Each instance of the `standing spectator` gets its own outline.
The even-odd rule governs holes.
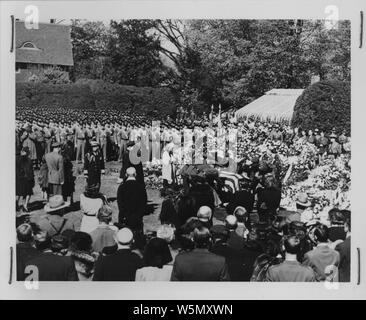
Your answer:
[[[337,281],[338,279],[338,268],[339,264],[340,256],[338,252],[330,248],[329,243],[329,228],[322,224],[315,227],[314,234],[314,239],[317,245],[314,249],[306,253],[305,252],[303,264],[306,266],[309,266],[313,269],[316,276],[317,281],[324,281],[330,279]]]
[[[65,143],[61,151],[61,154],[64,160],[64,182],[62,186],[62,194],[65,202],[66,200],[67,202],[67,198],[70,197],[70,203],[72,206],[73,202],[73,194],[75,190],[75,178],[73,174],[73,166],[71,160],[71,150],[69,146]]]
[[[62,186],[64,183],[64,161],[62,155],[59,154],[60,148],[60,143],[56,142],[52,144],[53,151],[45,155],[45,159],[47,164],[48,172],[48,180],[50,195],[62,195]]]
[[[84,159],[86,143],[86,135],[87,135],[85,126],[84,124],[81,128],[78,124],[75,129],[75,136],[76,156],[76,160],[79,164],[80,162],[84,163]],[[81,157],[81,162],[80,160]]]
[[[285,259],[282,263],[269,267],[264,281],[277,282],[312,282],[316,281],[315,275],[313,270],[309,267],[300,264],[297,259],[297,256],[300,250],[300,239],[296,236],[285,237],[284,243],[285,255]]]
[[[117,193],[117,200],[119,211],[119,224],[125,224],[130,228],[135,231],[142,231],[143,227],[143,217],[145,213],[146,209],[147,200],[146,196],[146,192],[144,188],[136,179],[136,172],[135,168],[131,167],[126,170],[127,179],[124,183],[119,186]]]
[[[96,216],[98,212],[102,206],[108,203],[106,196],[99,192],[100,186],[98,183],[91,185],[86,185],[85,192],[80,195],[80,208],[84,215],[83,215],[81,223],[80,230],[81,231],[89,233],[95,229],[99,225],[98,220]]]
[[[20,141],[23,148],[26,147],[28,148],[29,152],[28,156],[31,160],[33,165],[36,165],[37,160],[36,141],[36,135],[32,132],[32,127],[29,123],[26,127],[25,131],[23,131],[23,133],[20,138]]]
[[[193,233],[193,237],[195,248],[191,251],[181,253],[177,255],[173,267],[171,281],[228,281],[229,279],[228,269],[224,257],[215,254],[210,252],[209,248],[211,244],[211,235],[208,229],[202,226],[195,229]]]
[[[337,158],[342,152],[342,148],[340,144],[336,141],[337,137],[337,135],[333,133],[330,136],[330,143],[328,149],[328,154],[334,158]]]
[[[131,246],[133,242],[133,234],[131,230],[127,228],[123,228],[117,232],[116,240],[118,243],[118,249],[116,253],[109,255],[100,257],[95,264],[95,271],[93,281],[134,281],[136,276],[136,270],[143,267],[143,261],[137,254],[131,251]]]
[[[84,174],[87,178],[87,185],[93,185],[97,184],[101,185],[101,174],[105,174],[105,160],[100,150],[98,142],[94,140],[90,142],[91,147],[91,151],[88,151],[85,156],[84,163]]]
[[[276,187],[275,180],[272,174],[266,174],[264,178],[264,190],[259,191],[257,204],[258,210],[262,208],[265,213],[265,217],[260,217],[263,219],[268,219],[268,215],[272,215],[276,214],[277,210],[279,207],[281,199],[281,190]]]
[[[339,270],[339,282],[350,282],[350,272],[351,254],[350,250],[351,244],[351,220],[350,211],[345,218],[344,231],[345,229],[346,235],[346,239],[341,243],[337,245],[336,250],[337,251],[338,251],[340,255]]]
[[[136,281],[170,281],[173,266],[169,264],[172,260],[172,256],[167,242],[165,240],[158,238],[152,238],[147,244],[144,251],[144,267],[136,271]]]
[[[19,204],[21,198],[24,198],[23,210],[28,212],[28,205],[30,198],[33,193],[33,188],[35,183],[34,178],[33,166],[32,161],[29,157],[29,147],[23,147],[20,153],[20,156],[16,156],[16,185],[17,207],[21,206]]]

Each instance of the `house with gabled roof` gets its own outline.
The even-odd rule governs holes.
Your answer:
[[[63,25],[54,23],[38,23],[38,29],[28,29],[23,21],[16,21],[15,35],[16,37],[16,82],[27,82],[32,76],[38,74],[45,69],[51,67],[57,67],[63,71],[65,77],[69,78],[69,73],[74,63],[73,59],[71,37],[71,27],[67,25]]]

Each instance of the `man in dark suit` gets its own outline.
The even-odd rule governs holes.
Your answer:
[[[52,145],[53,151],[45,155],[45,159],[47,164],[48,172],[48,182],[50,191],[50,195],[62,195],[62,186],[64,183],[64,163],[62,155],[59,154],[61,144],[57,142]]]
[[[36,247],[40,252],[40,254],[26,262],[24,272],[24,280],[51,281],[77,281],[78,279],[73,260],[70,256],[64,256],[65,251],[58,244],[53,246],[50,238],[46,231],[40,231],[35,236],[35,243]],[[65,244],[64,248],[66,248],[66,240]]]
[[[137,254],[131,251],[131,246],[133,242],[133,234],[131,230],[127,228],[123,228],[116,234],[116,240],[118,244],[118,250],[113,254],[105,256],[101,256],[97,261],[95,265],[95,269],[93,281],[135,281],[136,270],[143,267],[143,261]]]
[[[243,246],[241,250],[238,250],[229,246],[227,242],[229,238],[229,233],[227,229],[224,225],[215,225],[210,229],[213,239],[213,244],[210,250],[211,252],[221,256],[225,257],[228,268],[228,272],[230,277],[230,281],[250,281],[253,271],[254,267],[254,263],[256,259],[259,255],[260,251],[254,249],[246,246]]]
[[[237,207],[240,206],[244,207],[248,213],[252,212],[254,203],[254,196],[252,192],[248,189],[241,189],[243,190],[236,191],[232,197],[227,207],[227,210],[228,214],[232,215]]]
[[[345,217],[345,222],[344,229],[346,233],[346,239],[341,243],[337,245],[335,249],[339,252],[340,256],[339,271],[339,282],[350,282],[350,265],[351,259],[350,255],[351,237],[351,220],[350,215],[347,217]]]
[[[135,168],[131,167],[126,170],[127,178],[125,182],[120,185],[117,192],[117,200],[119,211],[119,223],[124,224],[130,228],[135,231],[141,231],[143,227],[143,217],[145,213],[147,201],[146,192],[143,185],[136,180],[136,172]]]
[[[261,221],[268,221],[271,215],[276,214],[278,208],[279,208],[281,200],[281,190],[275,186],[275,182],[274,177],[271,173],[265,175],[264,180],[264,189],[258,192],[257,210],[258,210]]]
[[[201,226],[195,229],[193,233],[193,236],[195,247],[192,251],[181,253],[176,256],[171,277],[171,281],[229,281],[230,279],[226,262],[224,257],[215,254],[209,251],[209,249],[211,242],[211,236],[210,231],[206,228]]]

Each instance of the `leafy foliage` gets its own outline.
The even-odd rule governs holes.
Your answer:
[[[305,130],[317,128],[329,132],[333,127],[340,133],[344,128],[350,135],[351,114],[350,91],[350,82],[333,80],[331,81],[327,80],[318,82],[308,87],[297,100],[294,109],[294,113],[292,122],[293,126],[300,127]]]
[[[61,70],[60,68],[53,66],[54,67],[49,67],[45,69],[42,69],[41,72],[40,72],[36,74],[32,74],[28,80],[28,81],[32,82],[36,82],[52,84],[65,84],[70,83],[70,81],[68,77],[68,74]]]

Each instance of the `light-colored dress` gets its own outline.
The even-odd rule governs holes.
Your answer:
[[[90,198],[86,197],[83,193],[80,196],[80,207],[84,215],[82,219],[81,224],[80,231],[84,232],[89,233],[96,229],[99,225],[99,222],[96,216],[98,212],[98,211],[103,205],[103,200],[99,198]]]
[[[136,271],[135,281],[170,281],[172,271],[173,267],[172,265],[164,265],[163,268],[153,267],[144,267]]]

